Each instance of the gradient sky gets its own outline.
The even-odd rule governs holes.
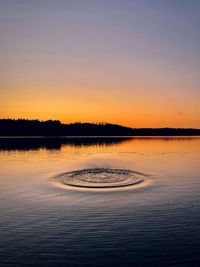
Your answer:
[[[86,122],[97,122],[101,121],[121,124],[134,127],[191,127],[200,128],[200,0],[194,0],[71,0],[0,0],[0,67],[1,71],[0,88],[0,118],[57,119],[65,123],[79,121]]]

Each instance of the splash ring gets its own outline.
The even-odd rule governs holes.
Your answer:
[[[92,168],[90,169],[86,169],[68,172],[63,173],[56,176],[55,177],[56,181],[61,183],[64,185],[76,188],[98,189],[117,188],[121,188],[129,186],[132,186],[141,183],[144,179],[143,175],[141,173],[129,170],[123,169],[101,168]]]

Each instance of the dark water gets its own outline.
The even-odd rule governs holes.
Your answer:
[[[200,137],[168,138],[143,138],[125,139],[121,138],[49,139],[0,139],[0,266],[200,266]]]

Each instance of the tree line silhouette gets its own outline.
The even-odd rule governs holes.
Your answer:
[[[200,129],[184,128],[132,128],[119,125],[115,124],[103,123],[80,123],[62,124],[60,121],[56,120],[38,121],[40,120],[12,119],[0,119],[0,136],[189,136],[200,135]]]

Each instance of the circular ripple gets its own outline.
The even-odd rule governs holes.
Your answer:
[[[97,189],[116,188],[120,188],[135,185],[142,182],[143,180],[143,175],[140,173],[129,170],[121,169],[99,168],[95,168],[91,169],[86,169],[75,171],[70,172],[66,172],[55,177],[56,181],[57,181],[65,185],[72,187],[80,188]]]

